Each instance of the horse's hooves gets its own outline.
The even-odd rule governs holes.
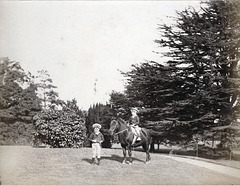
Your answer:
[[[125,160],[124,162],[123,160],[122,164],[126,164]]]
[[[147,161],[146,160],[145,164],[149,164],[151,162]]]
[[[131,163],[133,162],[129,162],[129,165],[133,164]]]

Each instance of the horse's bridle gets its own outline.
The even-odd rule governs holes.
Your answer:
[[[129,129],[127,128],[123,130],[112,135],[116,135],[121,133]],[[116,127],[112,130],[110,130],[114,132],[116,129],[118,127],[116,126],[120,124],[116,123],[118,124],[114,126]],[[114,120],[117,122],[119,121]]]
[[[114,129],[108,130],[114,132],[116,130],[117,126],[117,124],[116,124]],[[115,119],[114,121],[117,122]],[[113,122],[113,121],[112,121],[112,122]]]

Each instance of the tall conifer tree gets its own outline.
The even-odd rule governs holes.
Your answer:
[[[236,120],[236,103],[239,92],[239,76],[237,66],[239,60],[240,34],[240,2],[236,0],[229,1],[224,0],[218,1],[210,1],[203,4],[200,11],[190,8],[177,13],[174,25],[159,25],[159,30],[162,36],[156,43],[163,47],[171,49],[165,55],[171,58],[164,66],[156,63],[145,63],[135,67],[129,72],[124,74],[129,78],[126,92],[130,100],[135,100],[143,101],[142,106],[147,108],[143,113],[150,116],[146,119],[158,121],[156,126],[150,126],[167,131],[173,140],[184,141],[192,141],[195,135],[205,137],[217,137],[224,144],[230,136],[236,132],[236,127],[232,127]]]

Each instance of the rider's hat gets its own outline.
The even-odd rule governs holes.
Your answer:
[[[101,125],[97,123],[96,123],[92,125],[93,128],[97,128],[101,129]]]
[[[138,112],[139,111],[138,108],[134,107],[133,108],[132,106],[131,111],[135,111]]]

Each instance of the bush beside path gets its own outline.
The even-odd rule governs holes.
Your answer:
[[[236,185],[240,185],[240,177],[232,176],[228,174],[217,172],[217,171],[183,162],[167,157],[161,154],[151,153],[152,161],[148,164],[144,163],[145,157],[145,153],[138,151],[134,151],[134,163],[131,165],[125,165],[121,164],[122,158],[122,149],[103,149],[102,160],[100,166],[90,164],[91,156],[91,148],[85,148],[80,149],[60,148],[50,149],[44,148],[36,148],[20,146],[0,146],[0,178],[1,184],[8,185],[94,185],[168,185],[209,185],[213,184],[224,185],[228,185],[232,184]]]

